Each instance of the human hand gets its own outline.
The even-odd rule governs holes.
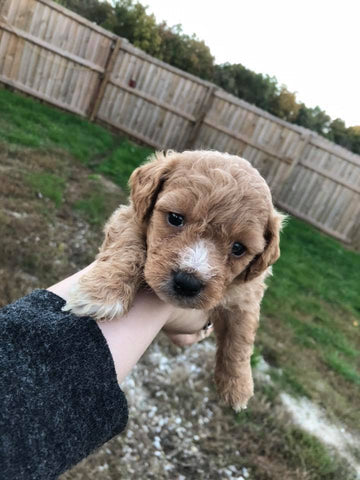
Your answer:
[[[187,311],[185,316],[183,310],[178,309],[174,309],[171,313],[169,318],[163,328],[164,332],[173,343],[178,346],[188,346],[207,338],[213,331],[213,325],[208,321],[206,316],[203,312],[192,310]]]
[[[179,346],[190,345],[206,337],[211,333],[213,327],[202,330],[207,321],[205,316],[191,315],[191,309],[185,317],[181,310],[160,300],[151,290],[147,289],[138,292],[133,307],[127,315],[116,318],[112,321],[99,321],[98,325],[106,340],[114,361],[119,383],[121,383],[162,328],[173,343]],[[81,276],[94,265],[91,265],[47,289],[61,297],[66,301],[71,290]]]
[[[186,334],[167,333],[165,330],[165,332],[170,340],[176,345],[182,347],[191,345],[205,339],[212,334],[213,328],[212,324],[207,325],[199,331],[194,333]]]

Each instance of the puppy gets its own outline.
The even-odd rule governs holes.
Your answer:
[[[186,151],[182,153],[171,152],[155,154],[148,163],[136,169],[130,177],[131,201],[129,206],[122,206],[114,212],[105,227],[105,238],[93,269],[83,276],[64,308],[79,316],[89,315],[99,319],[111,319],[128,311],[140,286],[147,283],[160,298],[182,309],[192,309],[191,314],[202,315],[205,324],[211,321],[214,326],[217,342],[215,379],[220,398],[237,410],[245,408],[249,399],[254,394],[250,362],[260,311],[260,304],[265,288],[264,280],[270,273],[269,267],[279,258],[279,237],[283,216],[274,209],[269,188],[257,170],[247,161],[239,157],[213,151]]]

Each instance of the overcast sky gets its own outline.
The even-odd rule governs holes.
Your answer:
[[[309,107],[319,106],[333,118],[342,118],[347,126],[360,125],[360,0],[189,0],[140,0],[143,5],[148,5],[148,13],[154,13],[158,22],[165,20],[169,26],[181,24],[185,33],[190,34],[194,33],[208,45],[217,63],[239,63],[256,72],[275,76],[280,84],[285,84],[291,92],[297,92],[297,100],[303,102]]]

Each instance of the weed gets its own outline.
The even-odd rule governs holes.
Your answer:
[[[337,480],[344,477],[338,477],[344,473],[344,468],[341,462],[332,456],[323,444],[313,436],[296,427],[290,427],[285,432],[285,437],[287,445],[286,458],[287,456],[287,462],[295,466],[299,463],[303,465],[304,470],[309,472],[313,480]]]
[[[272,380],[276,381],[279,386],[284,389],[290,391],[292,395],[297,396],[304,396],[308,397],[309,394],[304,386],[299,379],[299,377],[295,371],[294,371],[290,366],[280,370],[276,369],[271,369],[270,374]]]
[[[360,386],[360,375],[350,364],[340,357],[337,352],[333,352],[325,355],[325,361],[327,365],[337,373],[342,376],[348,381]]]
[[[105,198],[102,193],[97,192],[92,194],[91,194],[82,199],[74,203],[74,208],[81,212],[85,217],[88,222],[93,225],[98,225],[103,224],[109,214],[106,207]]]
[[[296,341],[310,348],[327,347],[334,348],[350,357],[355,357],[358,355],[358,351],[354,348],[350,346],[343,334],[338,330],[331,330],[328,327],[316,325],[302,321],[293,315],[289,315],[288,320],[294,329],[296,334]]]
[[[110,156],[103,160],[103,161],[95,170],[108,176],[116,183],[126,190],[127,190],[127,181],[133,170],[141,164],[153,151],[148,148],[140,148],[125,140],[116,150],[112,152]]]
[[[260,362],[262,357],[261,352],[261,348],[257,345],[255,345],[254,350],[251,357],[251,364],[252,368],[256,368],[256,367],[259,363]]]
[[[57,208],[62,204],[63,194],[65,187],[65,180],[53,174],[45,172],[36,172],[32,173],[28,173],[25,177],[28,183],[36,192],[49,199],[54,203]]]

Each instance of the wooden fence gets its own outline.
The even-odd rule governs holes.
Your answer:
[[[360,157],[330,142],[310,131],[281,120],[223,91],[216,86],[173,67],[146,54],[122,39],[49,0],[0,0],[0,82],[71,112],[105,123],[154,148],[161,149],[211,148],[241,155],[259,169],[270,185],[277,205],[292,214],[307,221],[332,236],[360,249]]]

